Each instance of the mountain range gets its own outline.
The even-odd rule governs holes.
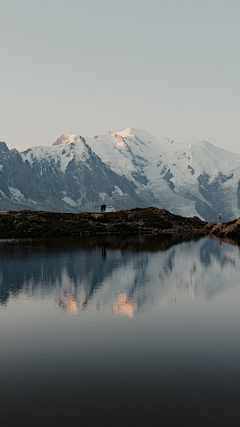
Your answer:
[[[0,210],[26,209],[70,212],[99,211],[101,204],[112,205],[118,210],[131,208],[136,206],[140,207],[155,206],[183,216],[198,216],[207,221],[217,221],[217,216],[221,211],[223,221],[229,221],[240,216],[240,156],[215,146],[206,141],[199,141],[186,144],[178,143],[167,138],[152,135],[145,131],[133,128],[129,128],[120,132],[107,132],[102,135],[96,135],[91,138],[73,134],[64,134],[55,141],[52,146],[34,146],[22,152],[8,148],[4,142],[0,142]]]

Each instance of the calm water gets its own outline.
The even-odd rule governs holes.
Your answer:
[[[0,418],[2,426],[164,426],[240,426],[240,255],[238,247],[207,238],[184,241],[176,236],[155,237],[145,236],[124,238],[110,237],[29,241],[0,241]]]

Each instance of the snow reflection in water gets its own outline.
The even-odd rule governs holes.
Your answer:
[[[1,418],[3,425],[78,425],[79,421],[84,425],[125,426],[187,426],[238,425],[240,420],[239,401],[240,388],[239,339],[240,309],[240,259],[238,247],[213,239],[199,237],[184,239],[178,236],[135,236],[124,238],[110,236],[98,238],[9,241],[2,241],[0,247],[0,329],[2,345],[0,351],[1,381],[0,396],[2,405]]]
[[[9,299],[16,298],[22,294],[38,301],[51,298],[64,311],[75,315],[80,310],[104,310],[109,314],[116,314],[131,317],[138,312],[145,309],[151,309],[152,305],[165,306],[178,302],[183,297],[193,299],[197,297],[209,300],[230,287],[239,285],[240,260],[238,247],[219,242],[215,239],[197,237],[191,241],[185,241],[177,236],[151,237],[147,236],[129,237],[123,241],[119,240],[119,247],[115,235],[107,238],[92,238],[88,240],[66,239],[34,242],[26,241],[4,241],[0,247],[1,264],[0,269],[0,301],[3,306],[8,304]]]

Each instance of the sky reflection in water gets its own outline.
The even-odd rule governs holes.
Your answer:
[[[239,285],[240,259],[238,247],[207,238],[184,239],[177,236],[132,236],[124,239],[110,236],[100,238],[96,237],[31,241],[3,241],[0,246],[0,326],[1,338],[0,361],[2,369],[0,396],[3,405],[2,416],[7,426],[18,422],[19,413],[32,425],[65,425],[70,422],[75,424],[80,411],[82,425],[113,425],[125,425],[129,426],[162,425],[223,425],[240,421],[239,401],[240,385],[240,289]]]

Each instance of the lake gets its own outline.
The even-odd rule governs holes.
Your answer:
[[[0,418],[3,426],[163,426],[240,426],[240,255],[238,247],[215,239],[197,236],[185,238],[176,235],[150,236],[141,235],[124,237],[113,236],[27,240],[0,240],[0,369]]]

